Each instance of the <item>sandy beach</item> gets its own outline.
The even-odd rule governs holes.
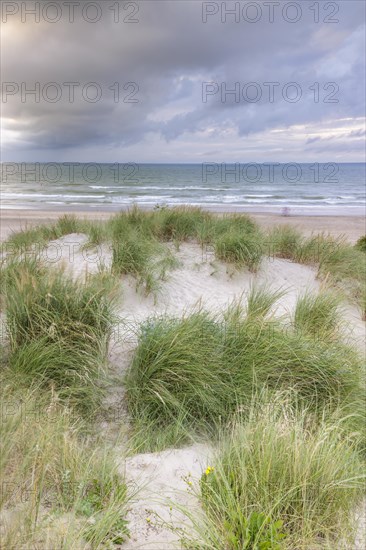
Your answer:
[[[126,442],[121,435],[130,429],[131,420],[126,409],[126,390],[124,382],[138,343],[137,336],[140,327],[152,317],[159,318],[166,316],[183,317],[201,308],[213,315],[220,315],[234,302],[242,301],[244,307],[254,286],[265,287],[269,292],[282,292],[271,312],[277,318],[293,320],[299,298],[308,292],[317,297],[324,289],[326,284],[318,276],[318,267],[279,257],[264,257],[256,273],[245,268],[237,270],[216,258],[213,247],[203,247],[192,241],[180,243],[177,249],[171,241],[164,244],[177,261],[177,265],[160,280],[158,291],[148,295],[138,286],[136,277],[127,273],[120,277],[120,299],[116,311],[117,321],[108,349],[108,364],[115,381],[108,391],[102,407],[112,412],[112,419],[102,420],[98,429],[108,443],[113,445],[113,457],[121,477],[126,480],[131,495],[126,516],[131,538],[121,546],[127,550],[138,549],[170,550],[181,548],[179,529],[189,533],[193,528],[192,520],[182,510],[195,510],[200,514],[200,505],[196,495],[189,491],[190,484],[196,488],[212,458],[213,449],[209,441],[168,448],[158,452],[141,452],[128,456]],[[69,233],[48,243],[42,255],[49,263],[51,269],[63,268],[73,281],[85,280],[85,275],[97,273],[100,267],[109,272],[113,272],[113,256],[110,243],[104,241],[98,246],[96,255],[86,252],[85,246],[88,242],[88,235],[81,233]],[[270,231],[273,227],[286,224],[298,228],[304,236],[323,233],[337,237],[342,234],[352,244],[365,233],[364,218],[352,216],[291,216],[265,215],[257,213],[251,216],[264,230]],[[2,210],[1,215],[1,240],[5,240],[13,233],[25,228],[56,221],[63,213],[59,211]],[[343,300],[342,307],[342,326],[340,338],[362,352],[365,348],[365,325],[357,305]],[[73,214],[79,219],[106,220],[116,213],[81,211]],[[358,510],[360,526],[355,549],[360,550],[363,546],[363,513]]]

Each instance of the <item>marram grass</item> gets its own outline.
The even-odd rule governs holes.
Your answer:
[[[2,371],[1,381],[2,415],[0,427],[2,446],[1,465],[1,491],[0,510],[2,517],[1,539],[3,548],[11,549],[44,548],[74,548],[83,549],[107,547],[112,544],[120,544],[129,536],[126,521],[127,490],[125,482],[118,474],[112,458],[111,451],[100,438],[92,442],[83,435],[86,428],[70,409],[63,405],[56,392],[45,393],[35,383],[27,389],[18,387],[8,368]]]
[[[312,408],[315,414],[321,414],[324,407],[329,406],[335,410],[339,408],[352,414],[350,429],[358,433],[360,447],[365,447],[364,423],[365,413],[364,380],[361,360],[352,348],[326,338],[309,338],[307,334],[290,329],[271,318],[266,320],[259,309],[256,315],[246,315],[240,305],[231,307],[220,321],[202,310],[179,319],[165,317],[153,318],[142,325],[138,345],[126,381],[128,405],[132,420],[140,426],[144,422],[153,429],[146,437],[153,449],[161,431],[177,435],[177,441],[182,442],[184,432],[212,433],[216,425],[227,422],[238,409],[245,411],[250,406],[251,396],[266,385],[271,392],[291,388],[296,389],[299,401]]]
[[[71,215],[65,215],[54,223],[27,228],[12,235],[3,248],[11,254],[32,250],[40,252],[47,242],[75,232],[88,234],[90,244],[113,243],[114,269],[116,273],[132,273],[137,279],[138,286],[144,286],[147,292],[157,292],[162,273],[155,265],[154,258],[165,257],[157,243],[170,241],[177,245],[184,241],[198,242],[203,246],[209,246],[215,251],[217,258],[238,268],[247,268],[253,271],[257,271],[263,258],[267,256],[273,256],[297,262],[319,266],[319,277],[346,291],[350,299],[358,304],[364,317],[366,317],[364,280],[366,275],[366,260],[362,237],[356,246],[349,245],[343,237],[335,238],[325,233],[304,237],[299,230],[289,225],[278,226],[266,232],[260,231],[258,224],[246,214],[234,214],[216,215],[195,207],[158,207],[152,211],[144,211],[135,206],[104,221],[83,220]],[[164,273],[173,266],[173,262],[167,257]]]
[[[62,272],[47,268],[35,261],[23,261],[9,263],[5,291],[6,325],[10,348],[9,364],[15,374],[27,384],[36,379],[45,387],[55,388],[63,399],[85,411],[95,409],[101,397],[101,382],[107,351],[107,347],[112,331],[114,321],[113,306],[113,279],[108,275],[102,273],[87,277],[85,281],[74,281]]]
[[[301,296],[297,301],[294,316],[294,326],[296,330],[311,337],[323,339],[336,339],[339,335],[341,320],[340,297],[333,292],[327,291],[321,291],[318,295],[312,294],[308,292]]]
[[[157,450],[194,441],[199,437],[212,438],[219,448],[201,480],[201,500],[206,516],[191,536],[187,547],[221,550],[290,549],[353,547],[353,514],[363,493],[362,453],[365,449],[364,371],[357,353],[338,342],[339,312],[337,299],[327,291],[316,297],[305,295],[297,302],[293,328],[282,324],[270,314],[281,293],[254,286],[249,295],[246,309],[235,303],[219,318],[201,310],[180,318],[154,317],[141,326],[138,345],[126,382],[128,406],[132,422],[131,446],[137,451]],[[2,533],[5,548],[58,547],[98,548],[121,544],[126,536],[126,487],[111,463],[111,452],[100,442],[84,439],[81,432],[90,428],[71,414],[95,410],[100,400],[107,346],[113,325],[113,288],[115,275],[130,274],[148,291],[156,291],[159,282],[176,263],[167,243],[197,242],[214,250],[218,258],[239,268],[256,271],[266,255],[319,266],[318,277],[347,290],[365,312],[365,256],[361,242],[354,248],[343,240],[321,235],[306,238],[291,227],[277,228],[265,235],[247,215],[216,216],[195,208],[160,208],[150,213],[134,208],[105,222],[83,221],[72,216],[13,235],[8,245],[22,256],[5,262],[2,271],[10,350],[8,363],[2,371],[9,375],[2,391],[6,414],[1,424],[5,481],[26,490],[27,501],[20,501],[22,494],[2,493],[4,507],[11,510]],[[24,254],[35,244],[42,247],[50,240],[75,232],[87,233],[90,244],[113,243],[113,275],[101,274],[76,283]],[[20,393],[30,415],[19,409]]]
[[[365,478],[364,465],[360,458],[353,438],[348,436],[344,428],[345,418],[339,417],[337,421],[328,421],[326,409],[321,419],[314,419],[313,410],[294,406],[297,397],[287,392],[269,395],[263,390],[252,402],[247,417],[237,414],[228,430],[223,433],[218,446],[200,481],[200,497],[205,514],[199,518],[187,512],[195,528],[185,536],[185,547],[217,550],[224,548],[231,550],[250,550],[264,548],[277,550],[341,548],[353,550],[357,526],[355,512],[363,501]]]

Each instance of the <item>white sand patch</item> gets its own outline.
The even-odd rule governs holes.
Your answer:
[[[167,281],[161,283],[161,287],[155,304],[153,297],[147,297],[135,292],[135,283],[130,279],[126,279],[127,285],[123,302],[123,308],[120,312],[124,319],[139,322],[151,315],[166,313],[172,315],[180,315],[186,311],[200,304],[209,311],[217,312],[225,308],[234,300],[242,297],[245,304],[245,295],[254,284],[265,284],[273,290],[283,289],[287,293],[278,303],[280,312],[291,311],[295,305],[297,296],[306,290],[318,291],[320,285],[316,279],[316,268],[293,263],[289,261],[280,259],[264,259],[257,275],[244,270],[238,271],[216,260],[212,251],[203,251],[199,245],[183,243],[176,255],[181,263],[180,267],[169,273]]]
[[[366,547],[366,499],[364,499],[363,503],[358,512],[357,517],[359,525],[357,532],[356,541],[355,540],[356,547],[355,545],[355,550],[364,550]]]
[[[88,236],[81,233],[73,233],[49,242],[45,248],[41,251],[41,258],[46,264],[56,268],[63,269],[75,279],[84,278],[86,274],[91,274],[96,273],[103,267],[110,270],[112,263],[112,253],[111,246],[106,243],[99,245],[90,247],[86,246],[88,242]]]
[[[156,550],[172,550],[179,547],[179,532],[174,532],[167,527],[165,523],[173,524],[175,528],[189,528],[190,522],[183,512],[177,511],[176,506],[185,508],[193,515],[199,511],[199,504],[192,491],[196,486],[203,472],[210,463],[210,450],[207,446],[197,444],[186,448],[169,450],[163,452],[142,454],[131,457],[121,464],[119,470],[121,474],[125,476],[132,492],[138,491],[132,500],[127,517],[131,534],[131,539],[122,546],[127,550],[143,549]]]
[[[137,325],[151,316],[165,314],[178,316],[200,305],[211,312],[221,312],[234,300],[242,298],[244,306],[247,294],[253,285],[264,285],[273,290],[281,290],[285,292],[275,305],[276,315],[291,314],[295,307],[297,298],[307,291],[317,293],[322,286],[316,278],[317,268],[277,258],[264,258],[257,274],[253,274],[246,270],[237,271],[223,263],[217,261],[211,249],[203,250],[200,245],[192,243],[183,243],[177,252],[170,246],[180,263],[178,268],[168,273],[166,281],[161,281],[160,289],[156,297],[144,295],[142,290],[136,291],[136,280],[130,276],[122,276],[123,295],[122,306],[118,313],[121,319],[121,326],[117,328],[117,351],[126,339],[133,343]],[[88,247],[88,236],[81,233],[73,233],[49,242],[40,253],[42,260],[51,267],[62,269],[74,279],[84,278],[86,274],[97,273],[102,267],[110,271],[112,264],[112,249],[109,243]],[[365,325],[357,308],[349,304],[345,304],[343,313],[346,332],[360,349],[364,349],[365,334]],[[112,352],[112,360],[114,363],[114,354],[123,350]]]

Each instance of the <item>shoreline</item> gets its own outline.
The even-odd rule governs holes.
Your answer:
[[[246,213],[252,217],[265,229],[278,224],[295,226],[306,235],[325,232],[335,236],[343,235],[353,242],[366,233],[365,213],[351,215],[347,213],[333,215],[326,213],[295,213],[291,208],[289,217],[274,212],[248,211],[223,207],[216,210],[206,208],[202,209],[218,214],[233,213]],[[84,219],[105,220],[128,208],[115,210],[107,209],[84,210],[79,208],[60,208],[54,209],[18,209],[0,208],[0,241],[6,240],[11,233],[33,225],[52,222],[64,214],[73,214]],[[152,210],[152,208],[141,208],[145,210]]]
[[[189,207],[199,208],[214,213],[246,213],[252,215],[260,214],[275,215],[282,215],[282,211],[287,208],[291,216],[303,217],[314,216],[321,217],[356,216],[366,217],[366,203],[355,206],[340,205],[336,206],[316,205],[315,204],[306,206],[285,204],[281,205],[248,205],[189,203],[175,203],[171,204],[159,203],[141,203],[133,202],[128,204],[110,204],[106,205],[100,204],[48,204],[44,203],[27,205],[4,205],[0,206],[0,217],[3,212],[45,212],[53,213],[57,212],[66,213],[83,213],[90,214],[99,213],[114,214],[121,211],[125,211],[135,206],[143,210],[154,210],[157,206],[170,208]]]

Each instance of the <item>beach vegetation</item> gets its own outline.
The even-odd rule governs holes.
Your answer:
[[[126,381],[128,407],[133,422],[153,427],[153,433],[146,437],[149,442],[158,441],[158,433],[165,431],[176,435],[181,444],[185,430],[200,435],[215,432],[218,423],[227,422],[238,408],[243,411],[250,404],[252,395],[265,386],[272,391],[287,388],[297,388],[298,400],[311,405],[314,413],[320,413],[328,403],[353,413],[352,422],[358,417],[358,424],[349,428],[360,434],[360,446],[364,445],[363,427],[364,413],[362,362],[355,351],[347,345],[329,339],[329,333],[319,333],[317,338],[309,338],[308,332],[298,331],[270,317],[266,320],[262,314],[268,307],[251,309],[247,314],[241,305],[232,304],[224,315],[224,319],[218,319],[201,310],[181,318],[159,317],[150,319],[141,326],[139,341]],[[311,324],[308,331],[315,331]]]
[[[323,291],[316,295],[308,292],[297,300],[294,316],[294,324],[295,330],[314,338],[329,339],[335,339],[339,337],[339,333],[341,322],[341,300],[339,295],[334,292],[327,291]]]
[[[253,399],[247,415],[236,414],[228,430],[221,436],[209,470],[205,471],[201,477],[199,494],[205,513],[203,517],[192,519],[197,537],[187,535],[186,547],[239,550],[264,548],[281,550],[288,549],[327,548],[340,543],[345,547],[354,547],[357,524],[354,511],[362,503],[365,478],[363,464],[352,437],[345,433],[342,416],[335,422],[329,422],[325,413],[322,418],[315,421],[311,409],[293,405],[297,398],[281,391],[269,398],[264,390]]]
[[[314,266],[322,287],[320,294],[305,293],[298,298],[293,315],[275,316],[276,305],[287,290],[253,284],[248,293],[221,312],[211,313],[199,306],[181,316],[155,315],[136,327],[137,345],[124,379],[126,408],[129,415],[129,453],[152,452],[202,441],[211,445],[214,451],[198,485],[201,513],[187,511],[192,529],[182,535],[182,545],[188,548],[220,550],[284,550],[331,547],[354,547],[355,513],[363,498],[365,443],[365,373],[362,358],[342,337],[342,297],[349,296],[366,316],[365,268],[366,259],[362,246],[325,234],[306,236],[287,224],[265,233],[245,214],[213,215],[197,207],[158,208],[150,212],[134,207],[105,221],[81,220],[68,214],[55,222],[24,230],[8,239],[9,253],[2,258],[2,304],[6,318],[0,378],[4,417],[0,426],[3,448],[1,483],[14,490],[1,493],[2,539],[6,548],[108,548],[122,544],[128,536],[126,517],[128,500],[126,483],[116,469],[113,450],[104,438],[93,431],[97,412],[103,412],[103,397],[109,379],[108,348],[116,321],[115,304],[121,289],[120,276],[131,276],[146,293],[158,294],[162,282],[178,264],[173,250],[185,242],[197,243],[231,266],[256,272],[267,255]],[[108,243],[112,251],[112,267],[75,280],[66,271],[45,265],[34,245],[45,246],[49,241],[75,232],[88,235],[87,247]]]
[[[1,374],[2,421],[0,427],[2,444],[1,495],[0,507],[2,518],[2,544],[4,548],[70,548],[76,546],[81,549],[98,548],[104,545],[119,544],[129,536],[125,519],[128,501],[126,484],[117,471],[109,448],[103,440],[93,441],[84,435],[87,428],[82,420],[68,407],[63,404],[56,391],[44,391],[36,379],[26,388],[16,385],[11,368],[5,367]]]
[[[303,241],[303,238],[300,232],[295,228],[289,225],[280,225],[274,227],[268,234],[266,241],[269,256],[276,256],[280,258],[293,260],[298,254]]]
[[[103,273],[87,276],[85,281],[74,281],[59,270],[47,268],[33,258],[10,263],[8,276],[5,286],[6,329],[10,348],[9,365],[20,379],[30,381],[35,378],[45,386],[52,387],[58,390],[61,397],[84,410],[90,410],[96,407],[100,393],[99,381],[106,359],[107,347],[112,331],[114,320],[113,308],[114,294],[114,281],[110,275]]]
[[[362,235],[357,241],[355,245],[355,248],[364,252],[366,252],[366,235]]]

